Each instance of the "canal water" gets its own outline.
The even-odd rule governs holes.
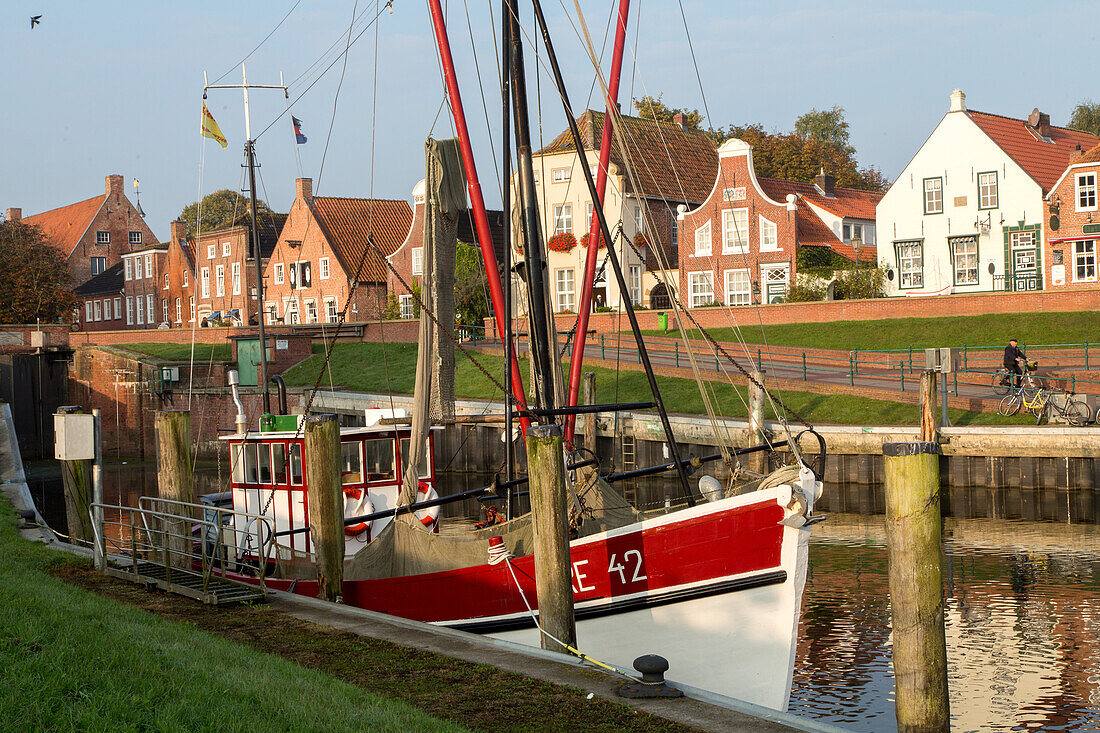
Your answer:
[[[946,623],[953,731],[1100,730],[1100,491],[953,489],[952,488],[946,498],[945,543]],[[830,518],[815,526],[811,542],[810,573],[804,595],[790,712],[857,731],[895,731],[888,582],[881,486],[829,485],[818,508]],[[138,496],[155,490],[155,471],[148,463],[105,466],[105,483],[111,499],[135,504]],[[49,521],[65,524],[57,470],[46,463],[28,466],[36,500]],[[623,489],[629,499],[652,512],[675,504],[676,484],[649,480]],[[195,471],[200,492],[223,491],[227,478],[212,464]],[[462,524],[478,517],[479,505],[472,500],[445,508],[444,516]],[[471,487],[488,477],[447,475],[439,493]]]

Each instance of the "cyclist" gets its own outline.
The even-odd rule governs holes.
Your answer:
[[[1017,347],[1017,340],[1014,338],[1009,340],[1009,345],[1005,348],[1003,360],[1004,367],[1008,370],[1009,374],[1002,380],[1002,384],[1013,384],[1017,388],[1021,387],[1022,373],[1021,365],[1026,363],[1026,357],[1023,351]]]

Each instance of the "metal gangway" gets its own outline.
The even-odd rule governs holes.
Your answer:
[[[266,599],[267,591],[264,579],[275,537],[272,522],[268,517],[208,505],[151,497],[140,497],[138,507],[93,503],[91,507],[99,570],[104,574],[190,597],[215,606]],[[227,577],[226,573],[250,577],[250,581]]]

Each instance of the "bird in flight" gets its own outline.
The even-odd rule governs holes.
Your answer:
[[[31,16],[30,20],[31,28],[32,29],[41,22],[42,14],[34,16]]]

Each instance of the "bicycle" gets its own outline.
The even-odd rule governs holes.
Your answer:
[[[1017,387],[1012,383],[1016,377],[1015,373],[1002,366],[992,376],[992,389],[996,395],[1005,395]],[[1044,382],[1040,377],[1036,377],[1033,373],[1038,364],[1037,360],[1029,360],[1021,363],[1022,373],[1020,377],[1021,387],[1035,390],[1044,388]]]
[[[998,408],[999,414],[1008,417],[1016,414],[1022,407],[1036,417],[1036,424],[1040,424],[1045,416],[1049,424],[1054,413],[1074,426],[1086,426],[1092,417],[1092,411],[1085,402],[1074,398],[1073,393],[1065,393],[1065,401],[1061,404],[1050,398],[1053,393],[1040,389],[1033,390],[1021,388],[1004,397]]]

